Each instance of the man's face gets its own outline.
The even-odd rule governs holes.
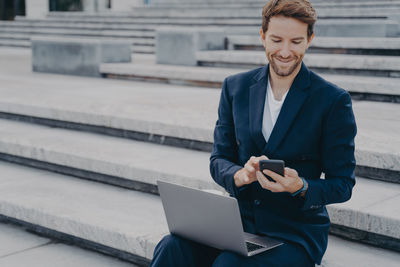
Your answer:
[[[313,37],[309,38],[307,36],[308,25],[296,19],[279,15],[280,16],[274,16],[270,19],[267,31],[264,33],[261,28],[260,34],[265,48],[266,55],[271,67],[270,71],[273,71],[277,75],[282,77],[289,76],[293,73],[297,73],[301,66],[301,63],[305,53]]]

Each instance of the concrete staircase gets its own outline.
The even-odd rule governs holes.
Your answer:
[[[304,60],[307,66],[327,79],[348,90],[352,95],[354,99],[390,102],[400,103],[400,98],[398,85],[400,76],[400,38],[386,37],[380,37],[374,34],[374,30],[370,25],[379,26],[376,19],[320,19],[316,28],[316,36]],[[100,67],[104,77],[129,79],[143,81],[153,81],[178,84],[212,87],[220,88],[223,80],[227,76],[247,69],[261,66],[267,63],[258,33],[250,33],[249,29],[242,27],[237,33],[229,34],[226,39],[226,50],[206,51],[198,51],[196,55],[197,65],[202,67],[186,67],[156,64],[156,58],[150,56],[144,57],[136,56],[131,64],[105,64]],[[332,33],[332,25],[336,25]],[[356,28],[354,23],[360,23]],[[387,19],[380,22],[387,23]],[[382,33],[386,31],[378,30]]]
[[[168,232],[156,184],[158,178],[201,189],[224,191],[210,179],[208,160],[212,144],[212,132],[216,119],[221,83],[225,77],[266,63],[257,32],[261,1],[229,5],[223,13],[220,2],[211,3],[165,5],[161,3],[124,13],[85,14],[51,13],[43,21],[20,18],[13,22],[0,22],[0,45],[30,47],[30,37],[38,35],[128,39],[132,41],[133,61],[129,64],[103,64],[100,69],[104,77],[117,79],[103,79],[31,73],[30,49],[0,47],[0,67],[0,184],[0,220],[22,225],[35,232],[143,266],[148,265],[157,242]],[[315,39],[305,60],[307,65],[327,79],[348,90],[352,95],[358,130],[356,140],[357,182],[350,202],[328,206],[332,224],[327,252],[321,266],[330,267],[398,266],[400,259],[400,141],[398,137],[400,130],[400,71],[397,11],[400,7],[400,1],[322,1],[313,1],[320,18]],[[161,25],[189,25],[198,27],[219,26],[227,29],[227,50],[197,52],[198,66],[189,67],[156,64],[154,53],[155,29]]]
[[[181,2],[174,4],[170,3],[166,6],[161,3],[136,8],[130,12],[120,13],[109,12],[94,14],[87,14],[79,12],[50,12],[46,19],[28,19],[24,17],[17,17],[14,22],[0,21],[0,46],[30,47],[30,37],[40,35],[63,36],[90,36],[94,38],[120,38],[132,40],[132,51],[136,53],[154,53],[154,31],[161,26],[203,27],[216,26],[226,29],[226,32],[253,35],[257,33],[261,23],[260,10],[263,4],[260,0],[241,4],[232,2],[228,5],[220,2],[204,3],[187,3]],[[357,37],[398,37],[400,32],[399,24],[400,18],[399,12],[400,1],[336,1],[328,3],[321,1],[315,1],[315,5],[319,19],[315,29],[318,36]]]
[[[156,185],[156,179],[171,181],[201,189],[222,190],[212,180],[208,172],[208,160],[220,91],[212,88],[77,77],[30,73],[30,50],[4,49],[0,50],[0,59],[10,63],[6,66],[0,66],[0,92],[2,96],[0,103],[0,157],[4,162],[0,164],[0,208],[1,220],[21,224],[33,231],[144,266],[148,264],[155,246],[162,236],[168,232]],[[400,220],[398,206],[400,198],[400,144],[396,134],[400,131],[399,115],[400,105],[393,103],[353,101],[359,130],[356,141],[357,173],[357,184],[350,202],[328,206],[332,224],[329,247],[321,266],[397,266],[400,256]]]
[[[175,84],[200,86],[220,88],[225,77],[245,70],[263,65],[266,61],[264,52],[252,51],[238,51],[222,50],[220,51],[202,51],[197,53],[198,64],[202,67],[179,66],[156,64],[155,56],[145,56],[135,55],[132,62],[123,64],[113,63],[101,64],[100,71],[104,77],[135,80],[140,81],[151,81]],[[317,54],[311,53],[305,56],[305,61],[308,66],[325,78],[337,84],[351,93],[354,99],[400,103],[400,91],[398,85],[400,81],[398,77],[400,67],[396,66],[400,62],[398,56],[341,55],[329,54]]]

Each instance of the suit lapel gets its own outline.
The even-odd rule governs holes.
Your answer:
[[[297,115],[305,101],[308,95],[308,90],[306,90],[310,85],[309,71],[303,63],[302,64],[299,74],[296,77],[289,91],[283,104],[275,125],[268,141],[263,150],[264,154],[269,155],[273,153],[284,138],[287,132],[294,121]]]
[[[253,78],[256,82],[250,87],[249,98],[249,119],[250,133],[252,137],[260,152],[265,148],[266,142],[264,137],[262,133],[262,123],[264,108],[266,93],[267,85],[267,81],[268,65],[260,69],[260,70]]]

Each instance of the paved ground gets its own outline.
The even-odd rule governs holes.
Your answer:
[[[24,230],[23,228],[12,225],[0,223],[0,266],[15,267],[23,267],[27,266],[34,267],[72,267],[86,267],[90,266],[103,267],[126,267],[134,265],[100,254],[64,244],[35,235]]]

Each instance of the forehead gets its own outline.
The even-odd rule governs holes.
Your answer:
[[[274,35],[279,36],[283,38],[295,38],[302,37],[307,38],[307,33],[308,25],[301,21],[293,18],[280,15],[271,17],[269,22],[268,27],[266,34],[269,35]]]

